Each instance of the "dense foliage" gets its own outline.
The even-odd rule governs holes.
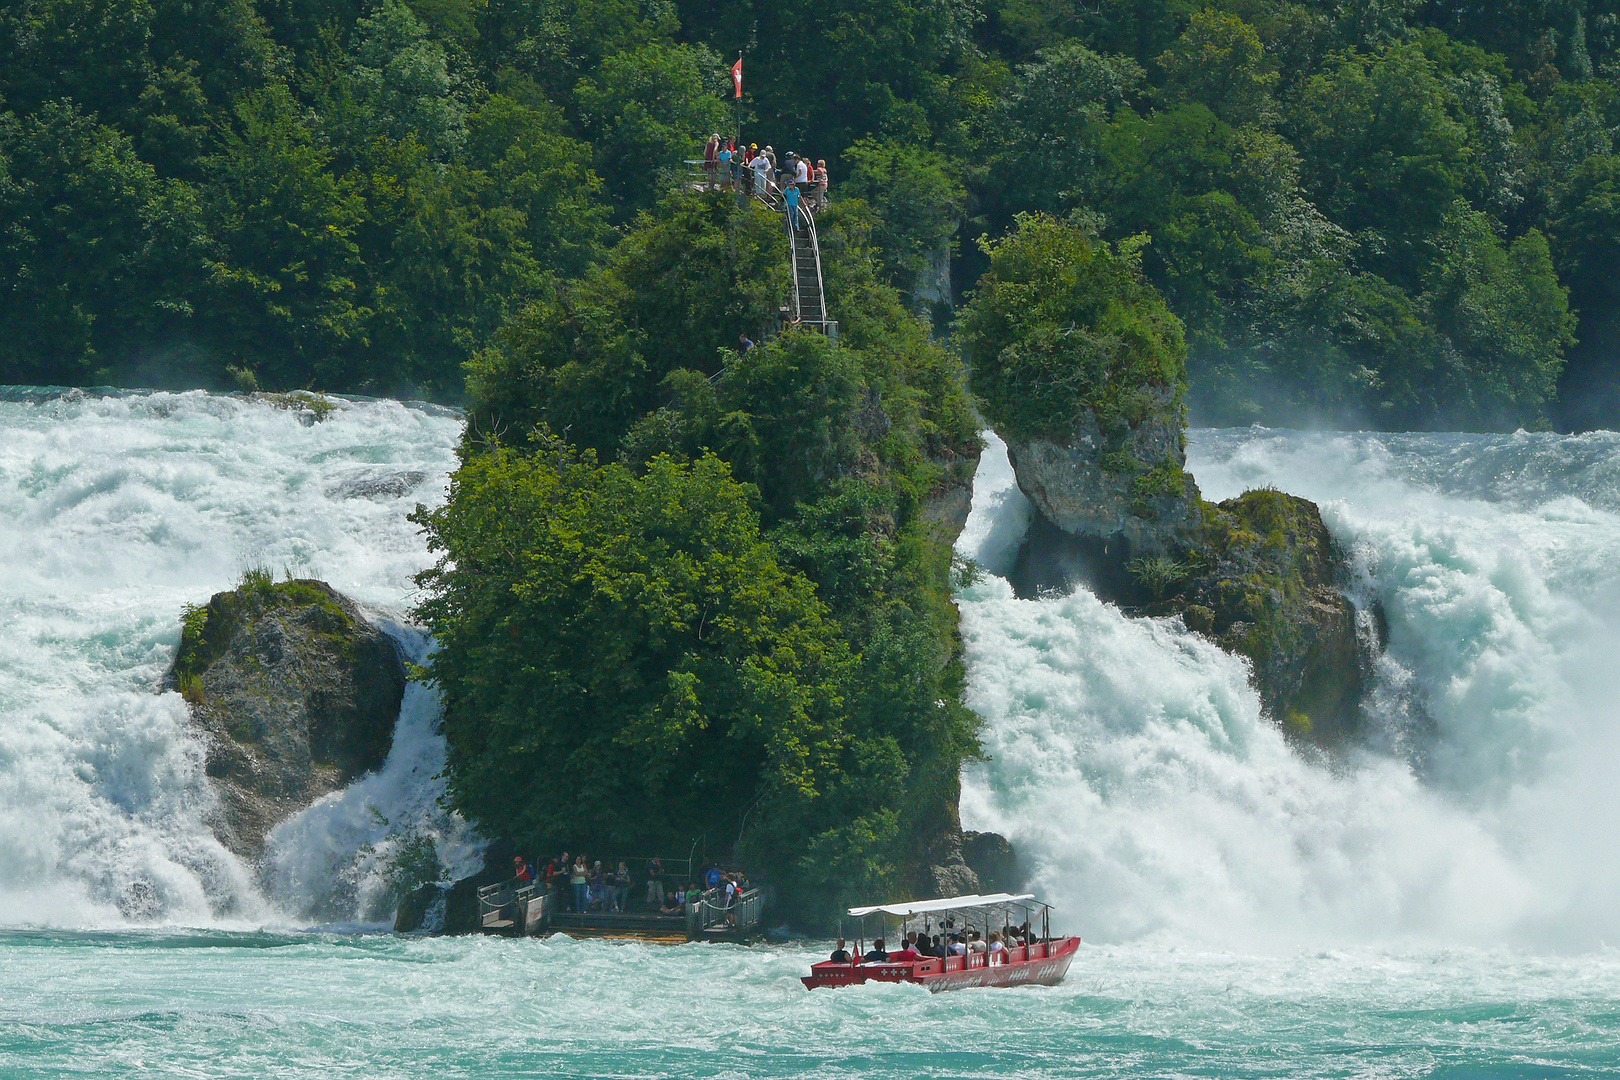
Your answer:
[[[911,890],[955,819],[959,766],[977,750],[975,717],[961,704],[963,672],[956,638],[950,536],[929,509],[941,495],[963,491],[977,454],[978,432],[953,356],[880,278],[870,246],[874,215],[857,201],[821,217],[830,305],[844,324],[841,346],[816,333],[793,329],[745,350],[742,335],[758,336],[781,291],[785,242],[772,215],[724,194],[673,193],[636,221],[610,257],[579,280],[549,288],[471,365],[469,437],[448,505],[418,514],[442,560],[424,576],[423,616],[439,641],[430,672],[444,693],[451,801],[476,822],[532,845],[682,852],[692,847],[744,859],[778,883],[790,908],[811,919],[859,896]]]
[[[1508,426],[1610,420],[1620,414],[1616,125],[1620,125],[1620,5],[1613,0],[1496,3],[1407,0],[847,0],[807,5],[711,0],[19,0],[0,9],[0,319],[0,381],[245,385],[460,396],[463,370],[534,297],[560,305],[714,129],[828,158],[836,194],[855,194],[873,211],[868,234],[886,281],[942,319],[988,264],[975,239],[1005,234],[1019,213],[1088,211],[1107,244],[1143,235],[1142,270],[1187,328],[1192,404],[1204,418],[1230,422],[1350,418],[1385,426]],[[734,107],[724,68],[742,55],[748,96]]]
[[[985,246],[991,264],[961,319],[960,340],[987,419],[998,432],[1011,439],[1063,439],[1074,434],[1088,412],[1104,432],[1118,425],[1137,425],[1164,397],[1173,402],[1177,429],[1186,381],[1184,328],[1155,290],[1140,279],[1139,247],[1127,244],[1117,252],[1095,238],[1083,224],[1031,214],[1020,218],[1014,233]]]

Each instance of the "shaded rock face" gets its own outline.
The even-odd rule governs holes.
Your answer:
[[[1179,567],[1162,569],[1161,577],[1144,584],[1172,593],[1154,607],[1180,613],[1189,628],[1208,635],[1229,651],[1249,656],[1263,707],[1289,734],[1329,746],[1340,741],[1357,727],[1363,684],[1363,643],[1357,633],[1355,609],[1342,590],[1346,565],[1313,502],[1275,491],[1261,489],[1206,508],[1205,521]]]
[[[1025,882],[1018,865],[1015,850],[1006,838],[996,833],[968,831],[963,834],[963,856],[968,865],[973,869],[984,892],[1019,892]]]
[[[1123,422],[1103,432],[1094,413],[1086,411],[1074,434],[1062,442],[1044,439],[1008,440],[1008,451],[1020,488],[1045,520],[1070,537],[1095,539],[1123,547],[1132,555],[1164,554],[1169,539],[1197,523],[1200,503],[1198,488],[1185,471],[1184,420],[1179,401],[1171,388],[1142,388],[1145,403],[1134,425]]]
[[[181,645],[164,685],[182,691],[207,742],[206,772],[221,800],[221,814],[214,827],[222,842],[239,856],[254,860],[262,854],[266,835],[277,823],[382,764],[387,755],[407,679],[403,662],[393,641],[364,620],[352,602],[321,581],[303,580],[272,584],[266,578],[214,596],[206,606],[188,610]]]
[[[500,838],[486,845],[482,870],[447,885],[434,882],[422,884],[402,901],[396,911],[394,930],[400,933],[425,932],[448,935],[462,935],[482,932],[478,895],[478,888],[508,880],[512,875],[512,858],[518,850],[510,839]]]

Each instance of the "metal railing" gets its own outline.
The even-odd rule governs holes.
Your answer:
[[[695,904],[689,904],[689,913],[695,914],[696,927],[699,931],[720,930],[746,930],[758,926],[763,915],[764,895],[762,890],[756,888],[735,893],[728,904],[724,889],[717,889],[703,894]]]
[[[687,159],[688,186],[694,190],[734,190],[743,196],[755,199],[772,211],[784,214],[789,241],[791,267],[793,280],[789,308],[792,322],[822,332],[836,342],[838,334],[838,323],[830,318],[827,308],[824,276],[819,249],[819,237],[812,207],[820,190],[817,185],[811,184],[813,195],[802,194],[797,208],[803,224],[804,238],[798,236],[788,212],[784,190],[776,181],[755,171],[745,164],[736,165],[736,173],[733,177],[718,161],[712,169],[702,159]],[[815,270],[815,318],[805,319],[807,291],[800,279],[798,262],[801,248],[806,252]]]

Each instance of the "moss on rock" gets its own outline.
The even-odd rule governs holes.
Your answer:
[[[265,836],[278,822],[382,763],[389,751],[407,676],[394,642],[364,620],[352,602],[323,582],[307,579],[275,582],[267,571],[248,571],[236,589],[216,594],[208,603],[183,609],[181,643],[164,685],[183,693],[208,744],[206,770],[222,803],[215,829],[224,844],[240,855],[253,859],[262,852]]]

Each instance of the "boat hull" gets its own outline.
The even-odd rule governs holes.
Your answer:
[[[992,963],[986,954],[973,954],[965,957],[933,958],[918,961],[847,964],[820,963],[813,966],[811,975],[801,978],[807,988],[832,987],[878,982],[902,982],[920,984],[934,992],[975,987],[1033,985],[1056,985],[1064,978],[1080,944],[1080,938],[1071,937],[1010,950],[1004,962]]]

